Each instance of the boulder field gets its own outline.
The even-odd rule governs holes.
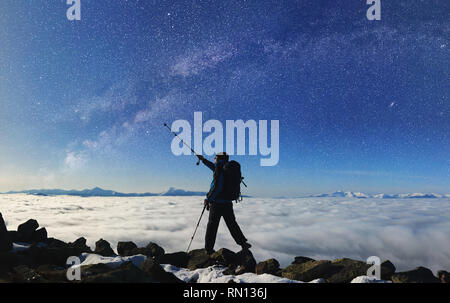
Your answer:
[[[156,243],[150,242],[144,247],[138,247],[135,243],[128,241],[119,242],[116,248],[117,254],[106,240],[100,239],[96,242],[94,250],[87,246],[85,238],[80,238],[68,243],[48,236],[45,228],[40,228],[37,220],[31,219],[19,225],[16,231],[8,231],[0,212],[0,283],[16,282],[57,283],[185,283],[172,273],[165,271],[160,264],[168,264],[181,268],[192,270],[218,265],[225,268],[223,274],[238,276],[245,273],[268,274],[293,280],[308,282],[318,279],[328,283],[348,283],[357,277],[364,276],[371,265],[361,261],[344,258],[333,260],[316,260],[303,256],[295,257],[293,261],[289,266],[282,268],[277,260],[272,258],[258,263],[250,250],[245,250],[234,252],[226,248],[222,248],[210,255],[203,249],[196,249],[189,252],[180,252],[168,253]],[[444,270],[437,271],[437,277],[429,269],[422,267],[402,272],[396,272],[396,267],[387,259],[381,265],[381,279],[398,283],[448,283],[450,279],[450,273]],[[66,276],[68,267],[67,259],[72,256],[79,256],[85,253],[95,254],[105,257],[126,257],[142,255],[147,258],[137,266],[131,262],[125,262],[113,267],[103,263],[85,265],[81,264],[81,280],[69,281]]]

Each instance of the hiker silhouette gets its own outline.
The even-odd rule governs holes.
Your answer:
[[[214,252],[214,248],[217,232],[221,217],[223,217],[231,235],[237,244],[241,246],[243,250],[249,249],[251,247],[241,230],[236,220],[233,209],[233,200],[235,195],[233,187],[233,183],[235,184],[225,172],[223,167],[230,163],[229,161],[229,157],[224,151],[215,155],[214,164],[200,155],[196,155],[202,163],[213,171],[213,179],[211,183],[210,189],[204,201],[204,204],[209,211],[209,217],[205,237],[205,248],[209,255]],[[241,182],[240,173],[239,171],[239,179],[237,185]]]

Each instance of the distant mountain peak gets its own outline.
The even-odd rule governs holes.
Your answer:
[[[396,194],[386,194],[382,193],[371,195],[359,192],[343,191],[340,190],[332,193],[327,193],[311,195],[308,197],[335,197],[358,198],[372,198],[387,199],[391,199],[398,198],[396,199],[411,198],[450,198],[449,194],[424,193],[418,193]]]
[[[160,194],[160,196],[201,196],[206,195],[206,192],[202,192],[188,191],[181,189],[177,189],[173,187],[170,187],[167,191]]]
[[[10,191],[3,194],[26,194],[44,196],[55,196],[66,195],[70,196],[93,197],[135,197],[158,196],[191,196],[206,195],[206,192],[201,192],[187,191],[182,189],[178,189],[171,187],[166,191],[162,193],[123,193],[111,190],[106,190],[101,188],[97,186],[91,189],[77,190],[48,189],[44,189],[36,190],[37,189],[18,191]]]

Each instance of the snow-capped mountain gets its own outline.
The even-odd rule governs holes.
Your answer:
[[[308,196],[311,197],[335,197],[358,198],[368,198],[391,199],[395,199],[416,198],[450,198],[450,194],[423,193],[414,193],[392,194],[386,194],[382,193],[371,195],[359,192],[350,192],[339,191],[332,193],[326,193]]]
[[[398,198],[446,198],[450,197],[450,195],[445,195],[433,193],[406,193],[402,194],[396,194],[392,195],[382,194],[373,195],[372,197],[377,198],[387,199]]]
[[[96,187],[91,189],[77,190],[46,189],[42,189],[38,190],[36,189],[20,191],[10,191],[3,194],[26,194],[42,196],[56,196],[65,195],[69,196],[92,197],[137,197],[160,196],[192,196],[205,195],[205,192],[200,192],[188,191],[180,189],[176,189],[172,187],[165,192],[161,193],[123,193],[111,190],[106,190]]]
[[[177,189],[173,187],[171,187],[170,189],[165,192],[158,195],[163,196],[202,196],[206,195],[206,192],[200,192],[188,191],[181,189]]]
[[[43,189],[37,190],[37,189],[18,191],[11,191],[4,193],[0,193],[1,194],[27,194],[41,196],[59,196],[61,195],[87,197],[138,197],[161,196],[202,196],[206,195],[206,192],[189,191],[172,187],[170,187],[167,191],[160,193],[152,193],[148,192],[144,193],[124,193],[111,190],[105,190],[99,187],[95,187],[91,189],[77,190],[47,189]],[[372,195],[360,192],[344,191],[335,191],[337,192],[329,193],[315,194],[306,197],[331,197],[354,198],[364,199],[367,198],[392,199],[417,198],[450,198],[450,194],[424,193],[413,193],[391,194],[387,194],[381,193]],[[246,195],[243,195],[243,197],[250,197]]]
[[[327,193],[315,195],[311,195],[311,197],[340,197],[359,198],[368,198],[369,196],[363,193],[357,192],[352,192],[336,191],[338,192],[331,193]]]

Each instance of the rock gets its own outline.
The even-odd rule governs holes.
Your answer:
[[[41,228],[37,230],[33,233],[31,240],[31,242],[36,243],[41,242],[45,242],[45,241],[47,238],[47,232],[45,228]]]
[[[7,231],[8,235],[10,239],[13,243],[21,242],[20,236],[18,232],[16,231]]]
[[[265,261],[257,263],[255,270],[258,275],[263,274],[267,274],[276,275],[278,272],[279,274],[280,266],[279,262],[275,259],[270,259]]]
[[[98,274],[89,276],[81,280],[82,283],[141,283],[158,282],[148,277],[150,276],[138,268],[130,262],[122,263],[118,268],[109,270],[103,273]],[[104,266],[102,270],[105,270]]]
[[[357,277],[367,275],[367,271],[372,265],[364,262],[347,258],[337,259],[332,262],[324,260],[320,261],[309,260],[309,258],[303,257],[296,257],[294,262],[289,266],[282,270],[282,276],[289,279],[307,282],[321,278],[325,279],[329,283],[349,283]],[[395,271],[395,266],[390,261],[386,261],[381,264],[381,271],[382,279],[388,280]]]
[[[146,247],[138,248],[137,247],[126,251],[124,252],[124,256],[129,256],[141,254],[146,256],[149,257],[161,257],[165,252],[163,248],[154,243],[150,242]]]
[[[15,267],[13,271],[13,280],[14,282],[27,283],[41,283],[50,282],[47,280],[34,270],[24,265],[20,265],[16,267]]]
[[[137,245],[134,243],[130,241],[128,242],[118,242],[117,247],[117,251],[120,256],[130,256],[130,254],[126,254],[130,251],[137,248]]]
[[[146,255],[148,256],[159,257],[165,254],[165,253],[164,249],[157,244],[150,241],[146,247],[146,249],[151,253]]]
[[[1,212],[0,215],[0,234],[7,233],[6,223],[5,222],[3,218]]]
[[[68,245],[68,244],[60,240],[53,238],[48,238],[43,242],[50,248],[58,248],[67,247]]]
[[[60,267],[48,264],[44,265],[42,265],[38,267],[35,271],[41,276],[45,279],[51,282],[68,282],[66,275],[67,271],[67,269]]]
[[[19,242],[31,243],[32,241],[33,235],[36,230],[39,226],[39,225],[37,221],[33,219],[30,219],[24,223],[20,224],[17,229],[18,234]]]
[[[214,260],[216,264],[218,264],[226,267],[237,263],[237,260],[236,253],[230,250],[225,248],[222,248],[210,255],[210,258]]]
[[[165,254],[155,259],[161,264],[170,264],[177,267],[182,268],[186,268],[188,264],[189,260],[189,255],[185,252],[177,252],[173,253]]]
[[[36,266],[32,256],[23,252],[18,252],[14,254],[17,256],[17,261],[14,266],[22,265],[26,265],[30,267]]]
[[[129,256],[140,255],[138,254],[144,255],[148,257],[151,257],[151,253],[145,248],[136,248],[138,247],[129,250],[123,251],[121,251],[122,253],[121,257],[122,256]]]
[[[140,265],[140,269],[148,275],[153,280],[163,283],[184,283],[183,281],[179,279],[173,274],[165,271],[157,261],[152,258],[148,258]]]
[[[439,279],[441,282],[442,283],[450,283],[450,273],[444,270],[439,270],[437,273],[437,275]]]
[[[106,240],[100,239],[95,244],[95,248],[94,253],[103,256],[108,257],[112,257],[117,256],[113,250],[112,249],[110,245]]]
[[[83,237],[81,237],[77,239],[72,243],[69,243],[68,246],[76,249],[80,251],[81,252],[87,252],[89,253],[93,251],[86,245],[87,240]],[[109,246],[109,243],[108,244]]]
[[[289,279],[307,282],[321,278],[325,279],[329,283],[348,283],[357,277],[367,275],[367,271],[372,265],[364,262],[347,258],[337,259],[331,262],[324,260],[319,261],[309,260],[305,257],[296,257],[295,261],[289,266],[282,271],[282,276]],[[395,266],[390,261],[386,261],[381,264],[381,269],[382,279],[388,280],[395,271]]]
[[[81,238],[77,239],[74,243],[69,243],[67,244],[59,240],[50,238],[45,240],[46,247],[39,244],[33,244],[28,249],[15,253],[19,259],[19,264],[25,264],[34,267],[47,264],[65,267],[66,265],[67,258],[71,256],[78,256],[82,253],[87,252],[92,252],[90,248],[85,245],[87,239]]]
[[[391,280],[392,275],[395,273],[396,269],[396,268],[393,263],[392,263],[388,260],[387,260],[381,263],[381,279],[384,280]]]
[[[19,258],[17,254],[10,251],[8,252],[0,252],[0,273],[9,271],[9,270],[18,265],[19,265]]]
[[[432,271],[424,267],[419,267],[415,269],[410,271],[409,271],[397,273],[393,275],[392,276],[392,281],[395,283],[436,283],[440,282],[438,278],[437,278],[433,275]]]
[[[43,243],[48,244],[45,246],[34,244],[24,251],[17,252],[17,257],[20,258],[20,264],[27,264],[34,267],[48,264],[66,267],[67,258],[71,256],[78,256],[82,253],[87,252],[92,252],[90,248],[86,244],[86,239],[82,238],[78,238],[75,242],[66,244],[62,241],[55,239],[46,239]]]
[[[48,264],[52,264],[60,266],[65,266],[67,258],[71,256],[78,256],[79,251],[73,248],[68,247],[60,248],[55,248],[41,247],[34,245],[28,249],[18,253],[18,255],[28,260],[26,264],[30,264],[36,266]]]
[[[30,219],[25,222],[21,224],[18,226],[17,231],[20,233],[26,233],[32,231],[34,232],[39,226],[39,223],[34,219]]]
[[[196,249],[198,250],[193,250],[188,253],[189,258],[187,267],[189,268],[187,269],[194,270],[200,268],[205,268],[210,266],[214,264],[216,262],[210,258],[210,256],[205,249]]]
[[[256,263],[256,261],[252,254],[250,250],[242,250],[236,254],[236,259],[238,267],[235,271],[235,274],[238,275],[245,273],[255,273]]]
[[[282,277],[293,280],[308,282],[316,279],[323,278],[330,276],[337,272],[338,269],[332,265],[330,261],[326,260],[319,260],[317,261],[313,260],[298,264],[292,264],[282,270]]]
[[[85,252],[92,253],[91,249],[86,245],[86,238],[78,238],[75,242],[67,244],[62,241],[55,239],[47,239],[43,242],[48,245],[45,247],[38,245],[32,245],[29,249],[16,253],[22,257],[31,260],[32,264],[37,266],[41,265],[50,264],[61,266],[65,266],[67,259],[72,256],[78,256]]]
[[[347,258],[340,259],[334,260],[331,264],[334,269],[330,270],[331,275],[327,274],[321,278],[326,278],[328,283],[349,283],[355,278],[359,276],[363,276],[367,274],[367,271],[372,265],[364,262]]]
[[[102,263],[97,263],[99,264],[93,264],[81,266],[81,278],[82,280],[87,278],[112,271],[112,268],[106,264]]]
[[[223,271],[224,276],[225,275],[241,275],[245,273],[255,273],[256,271],[256,261],[251,251],[249,250],[241,250],[241,251],[235,254],[235,261],[231,264],[229,264],[227,269]]]
[[[12,250],[13,246],[10,236],[7,230],[6,225],[3,218],[1,212],[0,214],[0,252],[6,252]]]
[[[291,263],[294,264],[300,264],[310,261],[315,261],[314,259],[307,257],[302,256],[298,256],[296,257],[295,257],[293,262]]]

